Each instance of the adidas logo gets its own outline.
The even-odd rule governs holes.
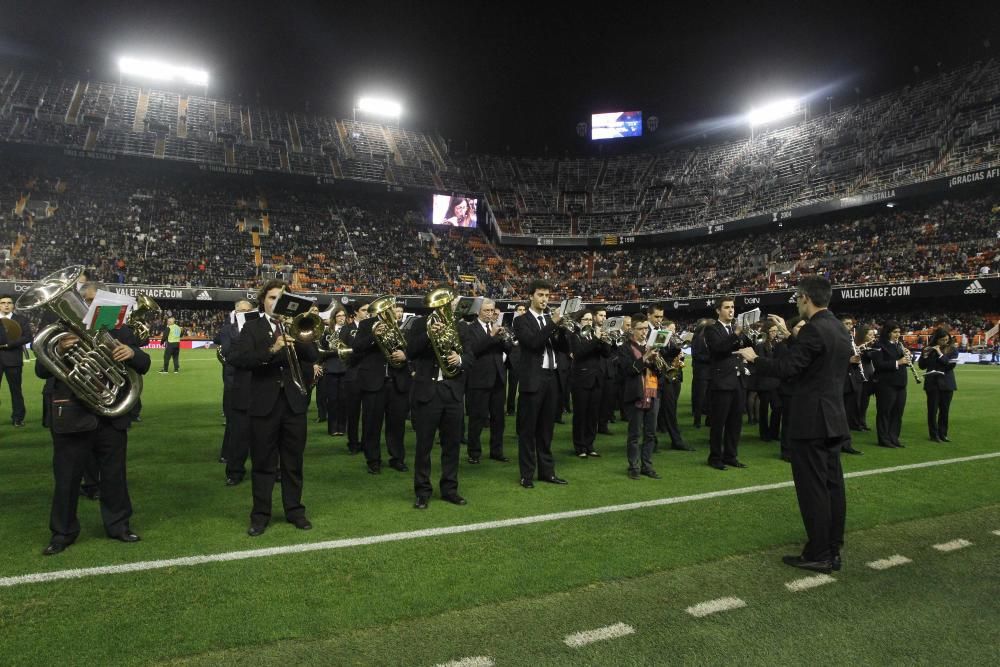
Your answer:
[[[199,300],[204,301],[212,300],[211,296],[207,290],[200,290],[195,296],[195,300]]]
[[[967,295],[974,294],[985,294],[987,291],[981,284],[979,280],[977,279],[966,287],[963,293]]]

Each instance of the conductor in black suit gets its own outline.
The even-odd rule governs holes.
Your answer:
[[[710,432],[710,450],[708,465],[719,470],[724,470],[728,467],[747,468],[738,458],[738,449],[742,428],[742,418],[745,409],[747,377],[742,356],[736,353],[739,349],[752,346],[750,339],[742,333],[738,334],[734,332],[735,301],[729,297],[722,297],[717,307],[718,320],[705,329],[705,341],[710,357],[710,382],[709,391],[711,427]]]
[[[796,567],[825,573],[840,569],[840,551],[843,545],[846,508],[843,474],[840,461],[841,446],[850,443],[850,433],[843,401],[843,385],[852,351],[850,334],[828,308],[832,291],[829,281],[819,276],[807,276],[800,281],[795,295],[799,314],[809,321],[800,331],[788,355],[778,358],[759,357],[751,346],[738,351],[742,359],[755,363],[755,372],[765,377],[796,377],[796,390],[786,411],[792,454],[792,471],[798,502],[808,539],[801,555],[783,557],[784,563]],[[772,315],[770,319],[784,328],[782,318]]]
[[[509,461],[502,450],[505,425],[504,409],[506,385],[506,369],[504,363],[504,355],[512,350],[512,344],[499,335],[501,328],[494,322],[496,313],[495,302],[489,299],[483,299],[477,318],[465,328],[470,348],[476,359],[466,371],[467,385],[466,398],[469,416],[468,429],[468,460],[470,464],[479,464],[482,455],[481,434],[487,424],[490,429],[490,458],[502,462]]]
[[[427,318],[422,317],[415,320],[407,333],[407,351],[413,366],[413,378],[411,392],[411,410],[413,427],[416,433],[416,446],[414,466],[415,509],[426,509],[433,490],[430,480],[431,466],[431,455],[436,433],[440,434],[441,448],[441,474],[439,489],[442,499],[455,505],[464,505],[468,502],[458,492],[458,474],[461,446],[462,424],[466,377],[465,369],[471,367],[475,359],[470,347],[467,331],[469,327],[462,325],[457,326],[463,349],[462,355],[452,350],[445,358],[452,378],[446,377],[438,363],[427,329]],[[441,331],[446,326],[440,321],[430,324],[434,331]]]
[[[918,366],[926,371],[923,385],[926,392],[929,436],[930,440],[936,442],[950,442],[948,435],[949,409],[954,393],[957,389],[954,371],[957,363],[958,354],[949,331],[945,328],[939,328],[931,335],[930,346],[925,347],[918,361]]]
[[[12,295],[5,294],[0,296],[0,318],[9,319],[18,324],[21,333],[16,337],[9,339],[6,327],[0,327],[0,373],[6,377],[11,395],[12,411],[12,424],[17,427],[23,427],[26,413],[22,390],[22,373],[24,357],[24,346],[32,341],[32,333],[29,321],[24,316],[13,312],[14,302]]]
[[[560,376],[555,348],[567,349],[565,330],[558,326],[562,318],[558,313],[546,314],[551,285],[543,280],[535,280],[529,286],[530,305],[527,312],[514,320],[514,330],[521,349],[518,372],[520,386],[519,391],[517,417],[520,481],[522,488],[533,488],[533,479],[537,469],[538,480],[556,484],[567,484],[566,480],[557,477],[551,449],[555,418],[560,409]]]
[[[247,410],[250,419],[253,505],[248,533],[252,538],[263,534],[271,520],[272,493],[280,460],[282,497],[285,519],[300,530],[312,529],[301,500],[303,479],[303,456],[306,440],[306,416],[309,398],[294,384],[286,346],[295,345],[301,376],[307,387],[311,377],[312,364],[317,357],[315,346],[296,343],[273,313],[275,304],[286,285],[282,280],[271,280],[264,285],[258,296],[262,316],[245,324],[232,350],[230,361],[236,368],[250,371],[250,381],[240,383],[234,388],[234,408]]]

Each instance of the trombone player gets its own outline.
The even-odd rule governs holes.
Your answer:
[[[245,324],[228,360],[235,368],[250,371],[249,381],[240,383],[234,388],[233,407],[238,410],[246,410],[249,416],[251,471],[253,503],[248,534],[253,538],[264,533],[271,519],[272,493],[280,460],[282,500],[286,520],[302,531],[312,529],[301,500],[303,476],[303,456],[306,439],[306,415],[308,408],[308,382],[311,378],[312,366],[318,356],[314,345],[297,342],[286,330],[280,317],[274,313],[276,303],[287,287],[283,281],[271,280],[262,287],[258,295],[258,304],[263,316]]]

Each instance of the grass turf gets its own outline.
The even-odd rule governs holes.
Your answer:
[[[711,572],[738,556],[798,542],[803,534],[791,488],[747,495],[498,530],[304,554],[30,585],[0,589],[0,632],[4,636],[1,663],[32,664],[60,661],[81,662],[150,662],[226,649],[253,660],[262,647],[289,640],[316,642],[328,637],[389,636],[398,623],[511,603],[526,605],[560,595],[572,606],[580,589],[704,565]],[[626,478],[621,423],[597,442],[604,458],[581,461],[572,456],[568,426],[557,427],[556,450],[559,474],[571,480],[567,488],[542,485],[531,491],[518,488],[516,463],[463,465],[459,483],[471,505],[460,508],[433,499],[429,512],[412,511],[412,476],[388,470],[377,478],[364,474],[364,460],[347,455],[344,440],[327,437],[324,424],[310,423],[304,500],[316,530],[303,534],[276,518],[269,533],[253,541],[245,535],[250,486],[224,487],[222,466],[216,462],[221,434],[219,369],[211,352],[184,352],[182,374],[150,375],[144,395],[143,421],[130,434],[129,478],[135,511],[132,527],[144,537],[137,545],[124,545],[104,539],[96,504],[80,501],[83,531],[77,544],[58,557],[42,559],[51,487],[49,436],[38,427],[40,385],[26,368],[25,393],[29,400],[29,428],[9,431],[0,444],[1,496],[8,511],[0,527],[0,576],[266,547],[524,516],[784,481],[790,477],[787,465],[776,458],[776,446],[757,442],[754,427],[746,427],[740,457],[752,467],[720,473],[705,466],[708,430],[683,429],[698,452],[661,451],[655,462],[664,479],[633,481]],[[856,531],[997,504],[1000,458],[849,480],[849,530]],[[906,450],[876,449],[873,434],[863,434],[855,442],[867,455],[845,458],[846,470],[860,470],[998,451],[988,408],[998,400],[996,368],[971,367],[959,369],[960,390],[953,405],[951,445],[926,441],[922,391],[912,386],[903,433]],[[405,651],[381,660],[358,652],[356,660],[402,664],[424,661]],[[448,652],[428,646],[426,656],[433,662],[446,660]],[[517,635],[526,629],[515,616],[502,625]],[[509,419],[506,451],[517,452]],[[686,391],[682,399],[682,427],[689,422]],[[777,657],[796,655],[779,646]],[[849,614],[837,618],[845,624],[854,623]],[[996,621],[996,607],[986,615]]]

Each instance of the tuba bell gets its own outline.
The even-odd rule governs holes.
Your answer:
[[[70,388],[76,397],[90,409],[103,417],[114,418],[129,412],[140,396],[142,388],[142,377],[133,369],[113,359],[112,352],[119,342],[105,329],[92,332],[86,330],[82,320],[90,308],[74,287],[85,269],[81,266],[70,266],[47,276],[30,287],[17,301],[17,309],[25,311],[44,308],[56,315],[58,321],[46,326],[35,336],[32,345],[38,361]],[[60,342],[72,335],[80,339],[66,352],[59,350]],[[126,394],[119,396],[120,390],[127,386]]]
[[[126,324],[131,327],[136,337],[140,342],[149,340],[151,333],[145,318],[152,313],[160,312],[161,309],[154,299],[145,294],[139,294],[136,298],[137,304],[127,319]]]
[[[368,311],[370,317],[375,317],[384,325],[381,334],[375,334],[373,329],[373,335],[378,346],[387,362],[395,368],[401,368],[406,362],[398,363],[391,359],[392,353],[397,350],[406,351],[406,340],[396,320],[395,311],[395,297],[391,295],[385,295],[376,299],[369,304]]]
[[[430,342],[442,375],[447,378],[454,378],[460,373],[461,369],[452,367],[448,361],[448,357],[452,351],[462,355],[463,349],[451,304],[456,295],[448,288],[437,288],[426,295],[424,300],[425,306],[434,311],[427,317],[427,335]],[[436,333],[432,330],[433,323],[442,323],[445,327]]]

